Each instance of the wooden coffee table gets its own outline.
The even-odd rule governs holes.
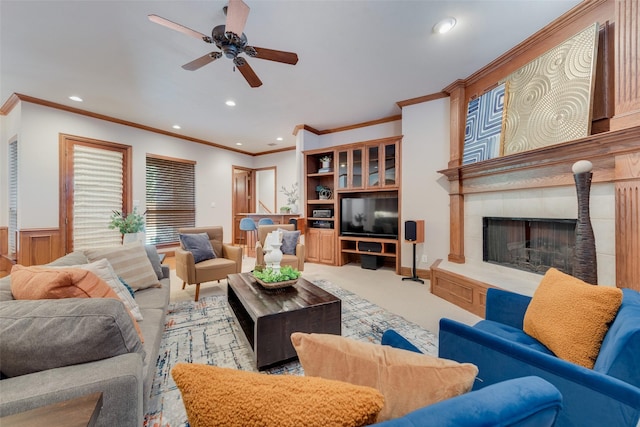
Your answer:
[[[301,277],[294,286],[276,290],[266,289],[256,282],[250,272],[228,275],[227,301],[235,319],[241,328],[254,354],[254,359],[259,370],[297,357],[289,336],[294,332],[341,334],[341,300]]]

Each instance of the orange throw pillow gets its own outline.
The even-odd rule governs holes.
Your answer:
[[[287,427],[315,427],[334,426],[353,427],[373,424],[384,400],[380,392],[372,388],[353,385],[348,383],[294,375],[272,375],[199,364],[178,363],[171,369],[171,374],[182,395],[190,426],[195,427],[225,426],[230,427],[264,427],[268,426]]]
[[[619,309],[622,299],[622,290],[614,287],[591,285],[551,267],[546,273],[533,296],[525,314],[523,328],[524,332],[541,342],[559,358],[592,369],[599,353],[602,342]]]
[[[76,268],[60,269],[49,269],[35,266],[27,267],[20,265],[15,265],[11,271],[11,288],[14,298],[35,300],[40,299],[81,298],[115,298],[119,300],[117,295],[106,282],[90,271]]]
[[[75,268],[48,268],[37,266],[30,266],[14,265],[11,271],[11,290],[15,299],[31,300],[73,298],[112,298],[123,302],[108,284],[91,271]],[[142,342],[144,341],[139,325],[129,310],[127,309],[136,330]]]

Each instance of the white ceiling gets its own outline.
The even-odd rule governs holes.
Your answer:
[[[577,4],[579,0],[347,0],[245,0],[251,9],[245,29],[249,45],[298,53],[299,63],[294,66],[251,58],[247,60],[264,84],[251,89],[239,72],[234,72],[232,61],[224,57],[196,71],[185,71],[180,66],[217,48],[149,21],[146,16],[153,13],[208,35],[214,26],[225,23],[224,1],[147,1],[143,0],[113,1],[88,0],[56,1],[0,0],[0,106],[14,92],[254,153],[295,146],[294,127],[303,123],[321,131],[400,114],[396,102],[439,92],[457,79],[463,80]],[[459,24],[447,35],[432,34],[432,27],[440,18],[454,16]],[[83,104],[68,100],[69,95],[81,95]],[[233,99],[238,105],[232,108],[225,106],[226,99]],[[178,132],[171,128],[173,123],[183,126]]]

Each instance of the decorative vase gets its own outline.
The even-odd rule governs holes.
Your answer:
[[[298,205],[296,204],[292,204],[288,206],[290,207],[290,213],[295,214],[299,213],[298,212]]]
[[[267,235],[265,239],[265,244],[264,253],[265,251],[264,260],[267,268],[272,268],[275,273],[279,273],[280,269],[280,263],[282,259],[283,254],[280,248],[281,244],[280,232],[274,230]]]
[[[137,242],[144,242],[145,238],[144,232],[138,232],[136,233],[127,233],[123,234],[122,243],[125,244]]]
[[[330,168],[330,161],[323,161],[321,162],[321,166],[323,169],[327,169]]]
[[[574,173],[574,179],[576,187],[578,206],[578,214],[575,232],[576,243],[573,270],[573,275],[587,283],[597,285],[597,264],[595,242],[595,238],[590,219],[589,202],[590,204],[590,188],[592,177],[592,173],[589,166],[589,171]]]

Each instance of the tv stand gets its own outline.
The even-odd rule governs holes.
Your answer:
[[[346,236],[339,236],[339,265],[341,266],[353,262],[360,261],[360,255],[373,255],[383,257],[386,265],[392,265],[396,271],[399,271],[399,258],[398,254],[399,246],[397,239],[376,238],[370,237]],[[363,250],[362,247],[373,247],[380,247],[380,252],[372,250]],[[376,245],[367,245],[367,243],[373,243]]]

